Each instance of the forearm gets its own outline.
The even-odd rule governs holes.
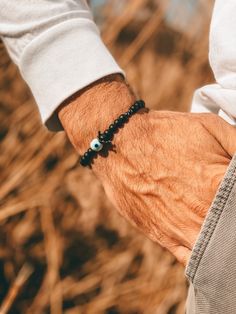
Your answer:
[[[91,140],[96,137],[99,131],[104,131],[118,116],[126,111],[135,100],[135,96],[121,75],[115,74],[103,78],[83,89],[66,100],[58,109],[58,116],[71,142],[79,153],[79,154],[83,154],[88,148]]]

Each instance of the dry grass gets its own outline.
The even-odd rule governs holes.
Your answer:
[[[183,314],[186,294],[186,285],[183,268],[177,264],[173,257],[132,228],[116,212],[105,196],[102,187],[90,171],[79,168],[73,169],[77,156],[63,133],[51,134],[41,126],[36,108],[28,90],[5,51],[1,48],[0,57],[0,167],[1,171],[0,194],[0,313],[51,314],[103,313]],[[104,11],[105,18],[103,36],[107,44],[125,69],[130,82],[150,107],[158,109],[188,110],[194,88],[212,80],[207,61],[208,29],[211,1],[201,1],[204,10],[193,22],[188,33],[184,34],[167,26],[162,18],[169,1],[128,1],[122,14],[116,15],[112,10],[112,1],[108,3],[107,7]],[[200,24],[200,32],[197,36],[194,23]]]

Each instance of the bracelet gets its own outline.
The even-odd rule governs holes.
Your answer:
[[[80,164],[83,166],[89,166],[92,160],[97,154],[99,152],[103,149],[104,145],[104,144],[111,143],[112,140],[114,136],[114,133],[126,123],[132,115],[139,111],[139,109],[144,108],[145,104],[143,100],[138,100],[130,107],[128,111],[122,114],[102,133],[99,130],[97,138],[93,139],[90,144],[90,147],[84,154],[80,159]]]

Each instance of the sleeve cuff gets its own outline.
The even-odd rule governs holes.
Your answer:
[[[119,67],[105,46],[100,37],[99,32],[94,22],[88,19],[76,18],[61,23],[51,28],[35,38],[31,42],[25,49],[20,60],[20,70],[23,77],[29,86],[38,105],[42,121],[50,130],[55,131],[62,130],[62,127],[55,111],[60,104],[71,95],[95,81],[110,74],[117,73],[124,74],[123,70]]]
[[[207,85],[201,88],[196,90],[194,94],[191,108],[191,112],[196,113],[202,113],[211,112],[217,114],[227,122],[233,125],[236,125],[236,111],[235,107],[236,97],[236,91],[232,89],[227,89],[222,87],[218,84],[210,84],[212,85]]]

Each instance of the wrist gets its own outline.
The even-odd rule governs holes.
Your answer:
[[[87,150],[92,139],[96,137],[99,130],[102,132],[122,113],[126,111],[135,100],[135,97],[131,90],[124,80],[122,76],[115,74],[103,78],[90,85],[77,93],[65,101],[58,109],[58,116],[70,140],[77,151],[82,154]]]

